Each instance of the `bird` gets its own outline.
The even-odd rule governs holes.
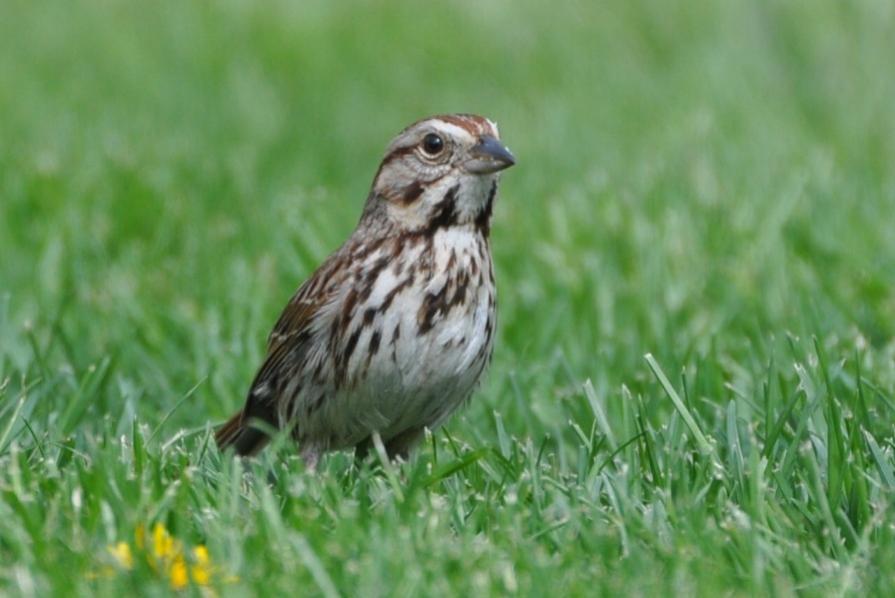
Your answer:
[[[406,459],[428,430],[434,430],[471,397],[492,357],[496,327],[496,285],[490,245],[491,224],[501,173],[517,161],[500,139],[497,123],[475,114],[448,114],[424,118],[406,127],[390,142],[373,180],[359,220],[350,237],[320,265],[289,300],[268,338],[266,356],[250,386],[244,407],[216,430],[216,441],[221,450],[231,449],[240,456],[254,456],[270,441],[272,432],[287,431],[297,444],[300,457],[311,470],[326,452],[353,449],[360,460],[373,448],[377,434],[390,460]]]

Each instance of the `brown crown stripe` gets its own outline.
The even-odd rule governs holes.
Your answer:
[[[426,117],[419,120],[404,128],[401,133],[402,134],[418,126],[423,123],[438,120],[459,126],[472,133],[489,129],[486,119],[478,115],[466,113],[458,113],[454,114],[443,114]]]
[[[473,135],[477,134],[480,128],[478,124],[464,117],[460,117],[452,115],[447,115],[438,117],[438,120],[454,125],[463,129]]]
[[[490,130],[490,128],[486,120],[475,115],[465,114],[453,114],[449,115],[441,115],[433,118],[462,128],[473,135],[478,135]]]

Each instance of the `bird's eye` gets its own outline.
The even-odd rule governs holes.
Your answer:
[[[424,138],[422,142],[422,150],[428,155],[433,157],[436,156],[442,152],[444,148],[444,141],[441,136],[434,133],[429,133]]]

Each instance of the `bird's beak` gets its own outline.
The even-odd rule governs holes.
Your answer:
[[[478,143],[471,149],[469,158],[465,163],[465,167],[468,172],[475,174],[490,174],[508,168],[515,164],[515,159],[511,152],[497,139],[491,136],[485,135],[480,138]]]

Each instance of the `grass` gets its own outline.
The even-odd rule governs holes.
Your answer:
[[[219,594],[399,595],[498,594],[892,595],[895,590],[895,439],[895,79],[891,75],[893,9],[886,2],[570,3],[510,2],[398,3],[78,2],[10,0],[0,8],[0,594],[167,594],[171,573],[137,537],[161,524],[189,561],[192,547],[206,546]],[[354,468],[348,455],[333,455],[309,475],[286,443],[246,465],[220,454],[209,440],[212,427],[240,404],[278,310],[300,282],[351,230],[386,141],[408,121],[441,111],[476,111],[495,118],[520,164],[505,176],[493,231],[500,295],[500,330],[492,369],[470,406],[430,438],[409,464]],[[129,569],[117,555],[122,542],[136,552]]]

